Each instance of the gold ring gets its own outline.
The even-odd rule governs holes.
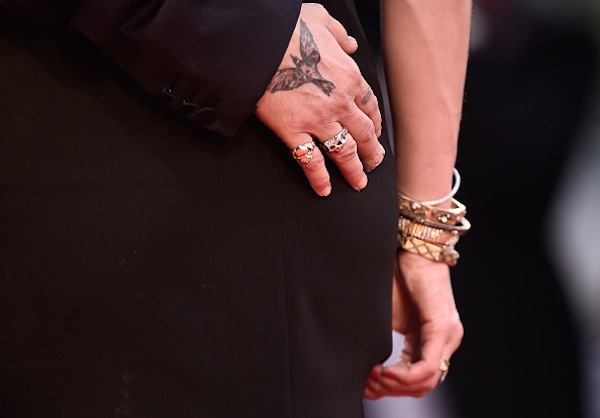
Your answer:
[[[439,369],[442,373],[439,383],[443,383],[445,380],[449,372],[450,365],[450,361],[446,359],[442,358],[439,363]]]
[[[412,361],[403,354],[402,354],[398,357],[397,362],[398,366],[399,365],[403,363],[407,365],[405,366],[409,369],[413,368],[412,367]]]
[[[312,141],[300,145],[290,150],[294,158],[304,164],[308,164],[311,160],[313,155],[313,151],[316,144]]]

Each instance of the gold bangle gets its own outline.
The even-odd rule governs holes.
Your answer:
[[[398,229],[399,237],[404,236],[410,236],[438,245],[454,245],[459,241],[460,233],[456,230],[449,231],[444,229],[431,227],[401,216],[400,215],[398,223]]]
[[[411,253],[419,255],[431,260],[444,263],[451,267],[456,265],[460,254],[454,249],[454,246],[450,245],[441,246],[427,242],[415,237],[409,236],[402,236],[399,241],[400,247],[404,250]]]
[[[401,216],[405,217],[413,221],[429,227],[437,228],[442,229],[448,231],[457,231],[459,235],[463,235],[471,229],[471,225],[466,217],[462,217],[460,221],[454,225],[446,223],[432,221],[415,216],[411,214],[402,214]]]
[[[461,221],[462,217],[466,214],[466,206],[454,198],[450,199],[452,206],[451,208],[441,208],[427,205],[422,202],[403,195],[399,193],[399,210],[401,214],[409,215],[430,221],[453,225]]]

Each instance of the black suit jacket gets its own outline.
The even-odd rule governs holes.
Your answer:
[[[0,0],[0,8],[26,19],[80,33],[93,42],[109,60],[113,62],[147,92],[155,96],[202,127],[227,137],[232,137],[242,124],[250,115],[280,63],[294,28],[301,4],[301,0],[164,0],[82,0],[78,1],[56,0]]]

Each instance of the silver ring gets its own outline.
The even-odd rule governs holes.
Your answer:
[[[323,149],[327,152],[339,152],[344,144],[346,143],[347,139],[346,135],[348,134],[348,128],[344,127],[339,133],[328,139],[324,142],[322,144]]]
[[[292,154],[293,158],[299,161],[304,164],[308,164],[311,160],[313,155],[313,150],[316,145],[314,142],[307,142],[296,147],[290,150]]]

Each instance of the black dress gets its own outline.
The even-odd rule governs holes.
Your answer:
[[[18,20],[17,14],[2,12],[0,46],[0,416],[7,418],[41,418],[169,417],[354,418],[362,417],[362,391],[370,368],[390,354],[390,293],[396,234],[395,173],[387,137],[380,138],[389,153],[381,166],[369,174],[369,186],[359,193],[351,189],[331,163],[333,192],[327,199],[316,196],[286,147],[245,108],[229,119],[203,115],[194,121],[178,105],[158,103],[142,68],[123,73],[128,64],[107,53],[102,37],[90,42],[75,34]],[[351,1],[331,1],[324,5],[360,42],[355,59],[380,98],[374,63]],[[267,82],[282,56],[287,40],[255,67],[264,73],[248,75],[248,83]],[[293,3],[273,20],[286,16],[275,30],[290,35],[298,14],[298,2],[272,1],[278,4]],[[76,14],[59,15],[58,23],[74,28]],[[246,103],[259,89],[240,93],[240,103]],[[268,3],[239,1],[242,10]],[[214,110],[236,101],[223,95]],[[151,61],[144,61],[148,72],[155,71]],[[41,11],[35,20],[50,22]],[[215,7],[235,2],[206,2]]]

